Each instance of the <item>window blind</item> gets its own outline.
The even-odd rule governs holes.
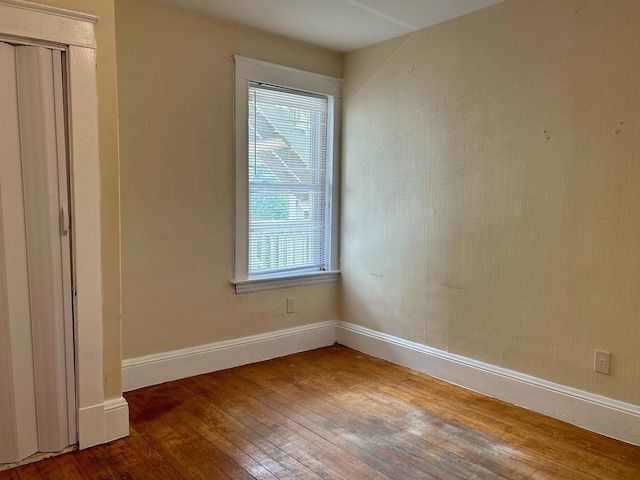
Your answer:
[[[327,121],[328,101],[326,97],[250,82],[248,96],[248,124],[249,230],[248,240],[249,252],[249,276],[263,275],[310,270],[325,270],[325,217]]]

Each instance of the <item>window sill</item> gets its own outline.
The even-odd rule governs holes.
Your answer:
[[[340,274],[340,271],[325,271],[311,273],[294,275],[283,277],[274,277],[253,279],[241,280],[231,280],[231,284],[235,286],[236,294],[240,294],[270,290],[303,286],[325,283],[329,283],[336,282]]]

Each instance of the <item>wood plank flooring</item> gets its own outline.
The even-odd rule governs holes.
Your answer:
[[[450,479],[454,480],[489,479],[640,480],[640,449],[445,383],[407,369],[336,345],[331,347],[143,389],[127,394],[131,415],[131,437],[103,446],[74,452],[1,473],[0,480],[112,480],[271,479]]]

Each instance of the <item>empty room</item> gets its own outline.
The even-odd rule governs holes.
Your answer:
[[[640,479],[640,1],[634,0],[173,0],[0,0],[0,480],[155,479]]]

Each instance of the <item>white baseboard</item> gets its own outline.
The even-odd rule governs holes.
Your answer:
[[[314,324],[180,350],[131,359],[123,360],[123,390],[127,391],[201,374],[248,364],[331,345],[337,340],[340,344],[507,402],[526,408],[598,433],[640,446],[640,406],[634,405],[547,381],[405,340],[345,322],[328,321]],[[126,436],[128,432],[128,406],[123,398],[105,402],[103,413],[98,418],[96,409],[92,408],[80,413],[104,421],[104,439],[81,439],[81,448]]]
[[[248,364],[332,345],[336,338],[336,321],[327,321],[309,325],[216,343],[125,360],[122,362],[123,392],[201,374]]]
[[[107,443],[128,436],[129,432],[129,415],[128,404],[122,396],[118,398],[107,400],[103,403],[88,407],[80,408],[78,413],[80,422],[85,427],[79,431],[79,449],[85,449],[97,445]]]
[[[105,438],[104,443],[110,442],[125,437],[129,435],[129,410],[127,401],[122,397],[115,398],[105,401],[104,406]]]
[[[98,404],[92,406],[79,408],[78,413],[78,419],[79,429],[78,433],[79,449],[85,449],[97,445],[105,443],[105,425],[104,404]]]
[[[345,322],[337,322],[337,339],[338,343],[362,352],[372,355],[498,399],[514,404],[610,437],[640,446],[640,406],[630,404],[558,384],[432,348]]]

